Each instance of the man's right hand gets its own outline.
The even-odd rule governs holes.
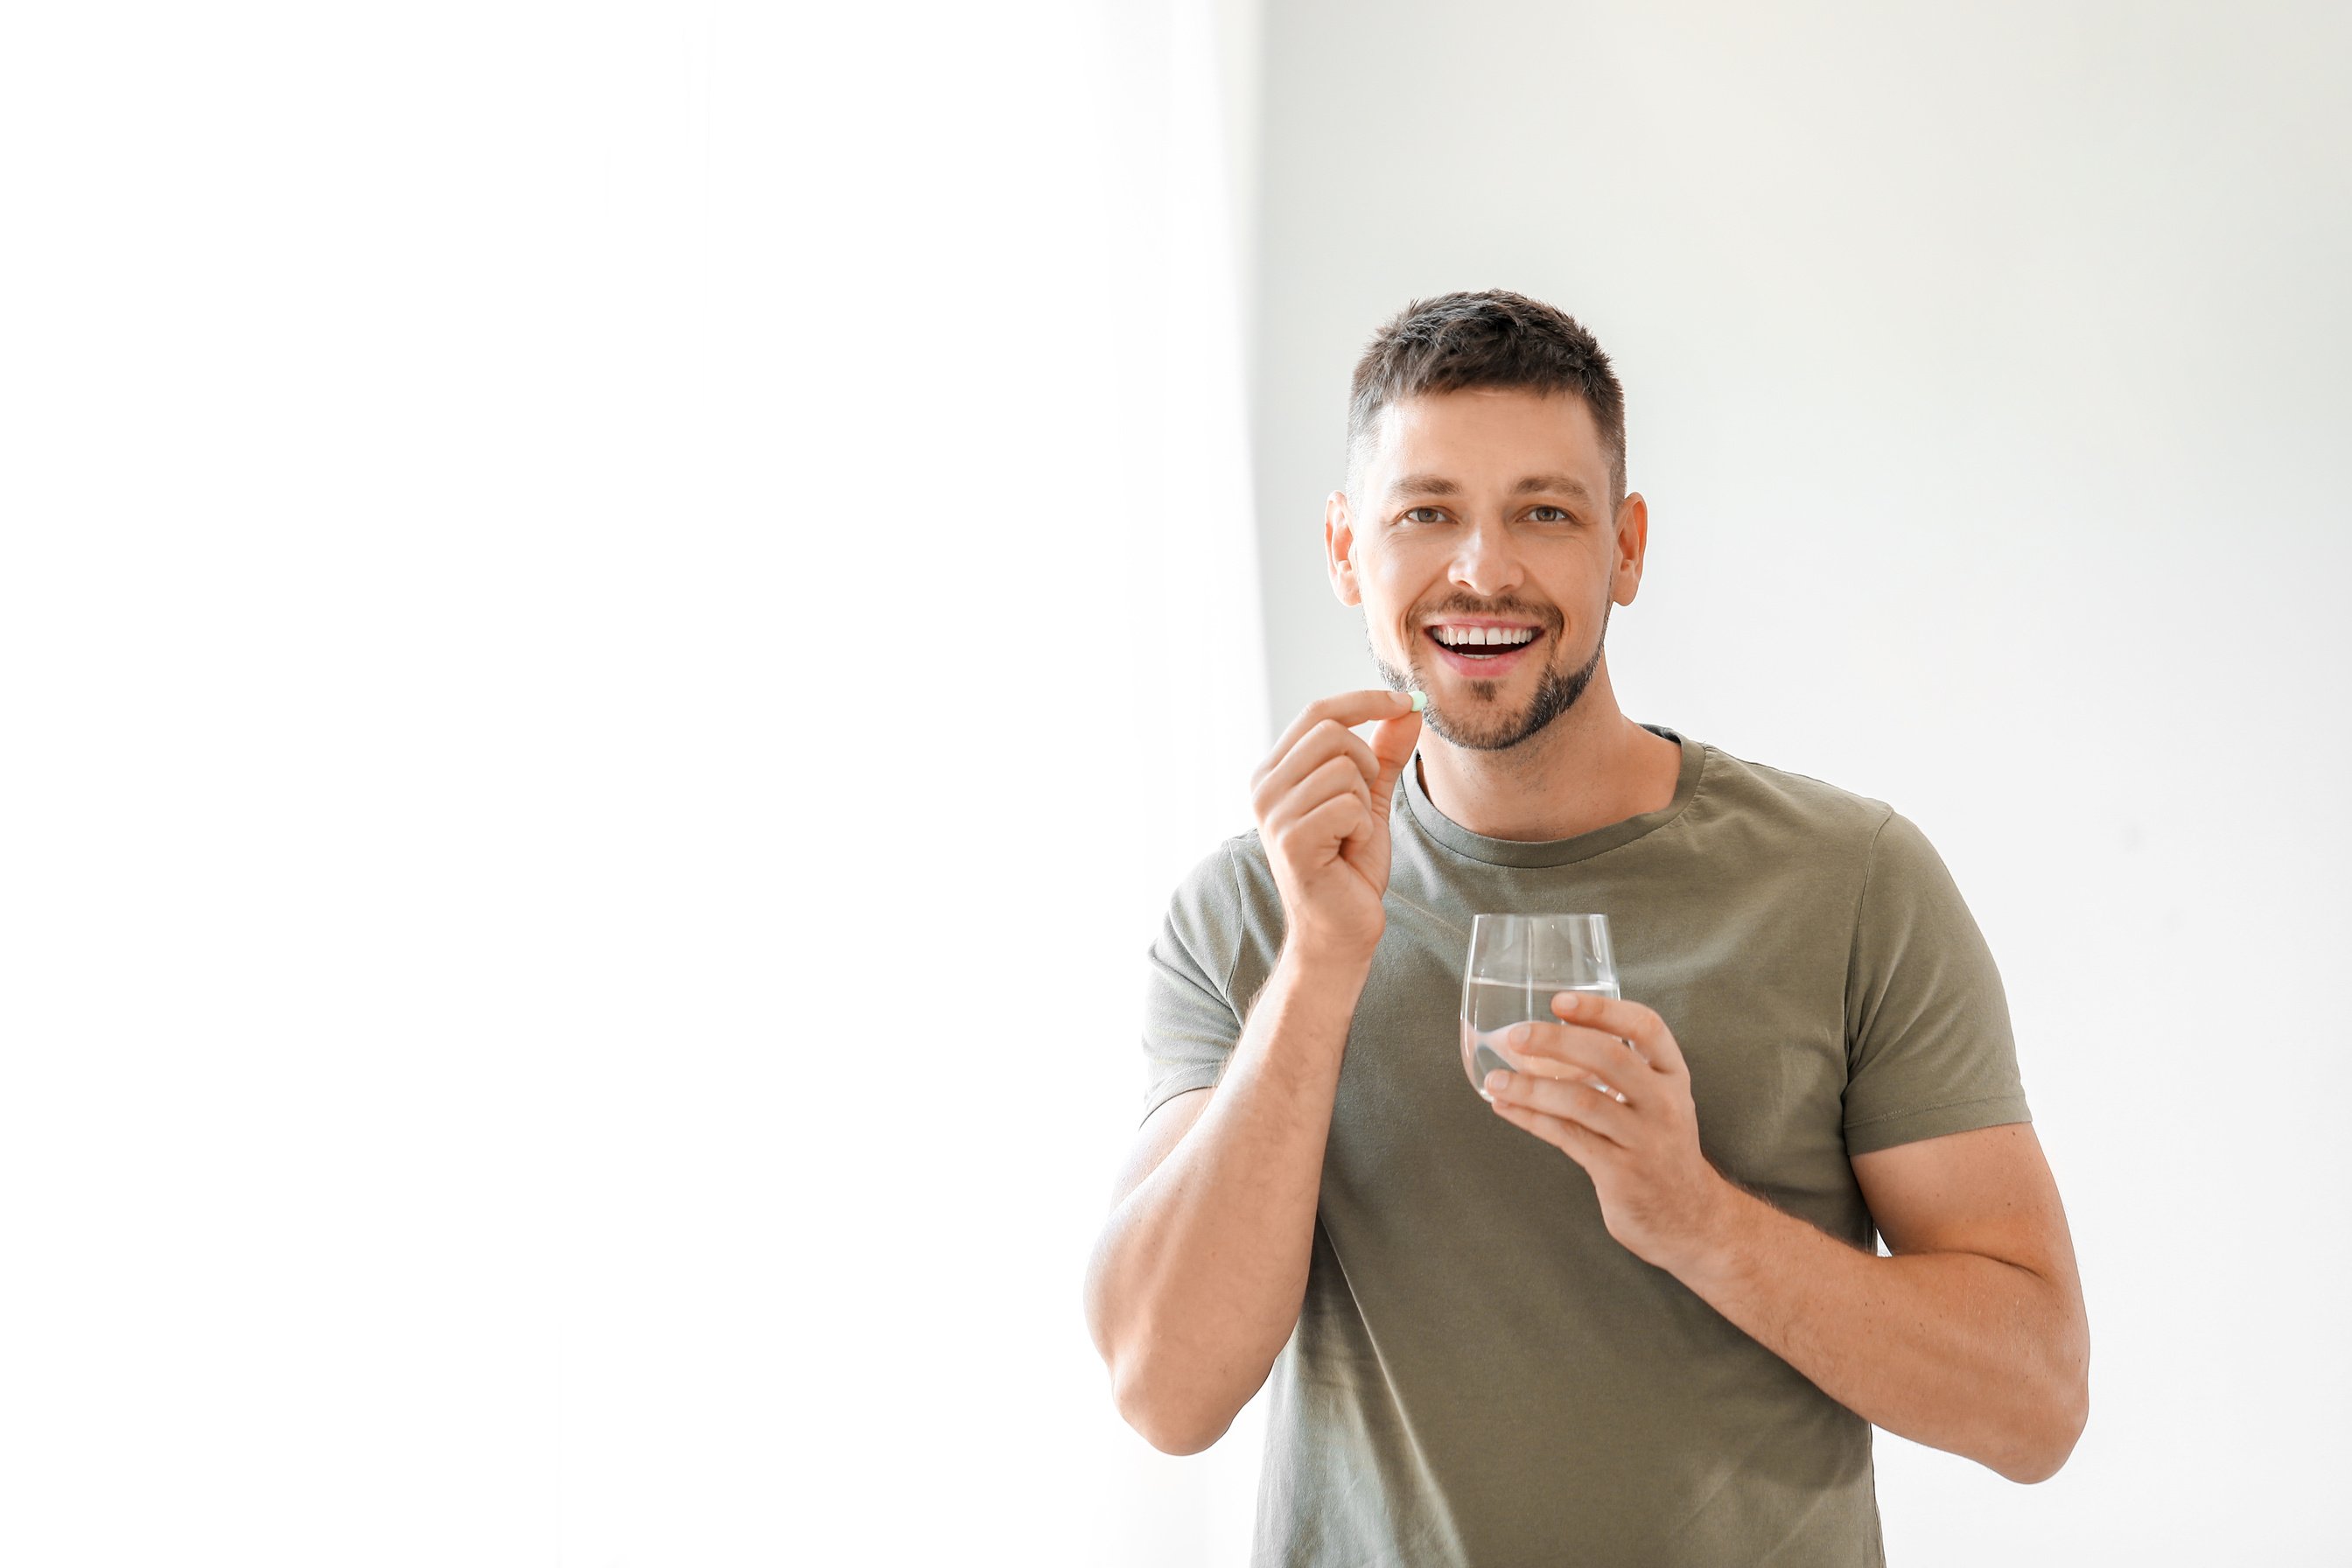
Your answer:
[[[1248,1007],[1242,1033],[1216,1084],[1174,1097],[1144,1124],[1088,1268],[1086,1295],[1089,1330],[1110,1371],[1118,1406],[1129,1423],[1165,1453],[1193,1454],[1217,1441],[1260,1387],[1297,1328],[1307,1284],[1327,1142],[1350,1021],[1385,924],[1382,902],[1390,873],[1389,809],[1396,783],[1422,729],[1409,698],[1381,689],[1330,697],[1307,706],[1253,774],[1253,806],[1287,919],[1283,957]],[[1374,724],[1370,744],[1349,732],[1358,724]]]
[[[1287,922],[1286,947],[1315,961],[1368,963],[1384,931],[1383,900],[1390,870],[1389,810],[1395,784],[1421,731],[1421,717],[1405,693],[1372,689],[1326,698],[1307,706],[1253,775],[1253,808],[1281,896]],[[1370,744],[1351,733],[1353,726],[1378,721]]]

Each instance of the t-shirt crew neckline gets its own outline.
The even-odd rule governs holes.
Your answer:
[[[1452,821],[1435,807],[1421,783],[1418,752],[1401,773],[1408,812],[1421,835],[1460,856],[1486,864],[1517,868],[1549,868],[1583,860],[1630,843],[1671,822],[1687,808],[1699,788],[1705,766],[1705,746],[1668,728],[1644,722],[1643,729],[1677,743],[1683,754],[1675,795],[1667,805],[1564,839],[1546,841],[1505,840],[1477,835]]]

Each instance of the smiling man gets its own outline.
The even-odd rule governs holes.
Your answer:
[[[1602,647],[1611,608],[1634,603],[1648,532],[1644,500],[1626,491],[1623,396],[1605,354],[1577,322],[1544,304],[1501,291],[1417,302],[1380,331],[1355,373],[1346,488],[1326,502],[1325,536],[1333,591],[1361,611],[1382,689],[1326,698],[1300,713],[1253,777],[1255,830],[1221,845],[1179,889],[1150,956],[1143,1123],[1087,1272],[1087,1315],[1126,1419],[1169,1453],[1206,1448],[1272,1383],[1255,1557],[1259,1564],[1881,1563],[1871,1458],[1873,1424],[2033,1482],[2062,1466],[2087,1417],[2088,1331],[2061,1202],[2031,1127],[1997,967],[1947,869],[1916,826],[1884,804],[1752,762],[1618,710]],[[1520,1066],[1473,1092],[1459,1058],[1456,1006],[1474,913],[1605,912],[1624,1001],[1565,994],[1511,1045]]]

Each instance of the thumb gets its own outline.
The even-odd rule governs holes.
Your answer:
[[[1404,765],[1411,758],[1422,730],[1423,714],[1416,710],[1377,724],[1370,742],[1379,768],[1378,781],[1373,794],[1377,809],[1384,815]]]

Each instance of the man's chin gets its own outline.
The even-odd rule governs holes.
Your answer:
[[[1449,678],[1432,685],[1427,671],[1415,668],[1412,677],[1429,699],[1423,724],[1439,738],[1469,751],[1503,752],[1537,738],[1574,707],[1588,688],[1600,660],[1600,649],[1581,671],[1565,672],[1548,668],[1538,673],[1533,692],[1502,707],[1504,680],[1484,681]]]
[[[1503,708],[1498,705],[1509,678],[1486,680],[1462,678],[1450,671],[1433,672],[1416,663],[1402,672],[1374,654],[1374,662],[1384,682],[1395,690],[1422,690],[1429,700],[1423,720],[1426,730],[1451,744],[1472,751],[1504,752],[1539,735],[1580,700],[1597,668],[1601,650],[1598,647],[1582,671],[1568,672],[1547,667],[1537,674],[1534,691]]]
[[[1535,705],[1534,697],[1522,699],[1507,708],[1497,707],[1500,681],[1466,681],[1443,674],[1433,680],[1430,671],[1415,669],[1412,679],[1430,699],[1423,718],[1425,726],[1441,739],[1466,750],[1504,751],[1532,734],[1528,727]]]
[[[1528,724],[1529,714],[1525,710],[1507,719],[1486,717],[1465,724],[1448,717],[1446,710],[1433,701],[1424,715],[1424,721],[1431,731],[1448,742],[1465,749],[1489,752],[1506,751],[1532,738],[1539,731]]]

